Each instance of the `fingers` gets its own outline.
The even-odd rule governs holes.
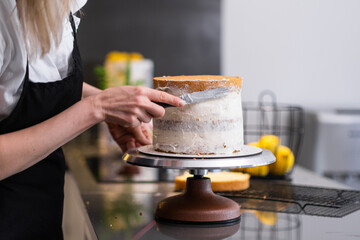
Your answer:
[[[150,136],[150,134],[148,134],[147,129],[141,126],[134,128],[130,130],[132,133],[136,141],[137,142],[143,145],[148,145],[152,143]]]
[[[165,113],[165,109],[157,104],[152,102],[148,102],[150,103],[145,107],[145,111],[154,118],[159,118],[163,117]],[[146,123],[148,123],[147,121]]]
[[[118,87],[106,90],[101,93],[99,97],[95,99],[95,106],[100,106],[101,114],[104,115],[104,120],[110,122],[117,123],[124,127],[137,127],[141,125],[141,123],[146,123],[150,122],[152,118],[161,118],[165,113],[165,109],[152,101],[166,103],[177,107],[181,107],[185,105],[185,103],[182,99],[162,91],[152,89],[145,87],[124,86],[122,87]]]
[[[144,109],[145,108],[147,113],[148,113],[154,118],[159,118],[163,117],[165,113],[165,109],[154,102],[161,102],[169,104],[176,107],[182,107],[186,105],[185,101],[180,98],[162,91],[151,89],[149,87],[147,95],[149,100],[148,104],[144,105]]]
[[[187,104],[185,102],[185,101],[180,98],[165,92],[149,88],[148,90],[148,94],[147,95],[151,101],[166,103],[177,107],[182,107]]]
[[[140,125],[139,122],[149,123],[152,118],[159,118],[163,116],[165,112],[164,108],[154,103],[145,95],[148,88],[144,88],[146,89],[141,92],[143,95],[134,96],[130,99],[125,100],[125,103],[121,110],[126,114],[124,117],[126,122],[133,123],[125,127],[136,127]],[[141,94],[136,92],[135,92],[137,94]]]
[[[107,122],[111,135],[122,150],[124,152],[132,148],[139,147],[145,145],[151,144],[152,142],[150,131],[148,124],[143,124],[140,126],[133,128],[126,128],[122,127],[119,125]]]
[[[134,102],[133,104],[129,104],[127,110],[129,117],[134,116],[141,122],[148,123],[150,122],[152,118],[162,118],[165,113],[165,109],[157,104],[153,103],[148,97],[144,96],[138,96]],[[132,127],[135,127],[139,125],[139,124],[135,125],[132,125]]]
[[[142,106],[144,107],[140,107],[133,109],[133,114],[137,116],[137,118],[140,122],[141,123],[149,123],[154,116],[154,114],[159,114],[160,111],[161,113],[161,109],[155,109],[158,111],[153,111],[152,112],[151,107],[147,107],[147,105]],[[141,124],[139,124],[135,126],[139,126]],[[133,127],[135,127],[134,125]]]
[[[150,124],[143,124],[141,125],[142,131],[145,137],[149,142],[148,144],[152,144],[152,136],[151,134],[152,130],[149,125]]]
[[[133,140],[126,143],[126,152],[128,150],[136,147],[135,140]]]

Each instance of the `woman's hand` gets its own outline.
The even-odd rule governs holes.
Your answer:
[[[149,123],[152,118],[161,118],[165,112],[164,108],[152,102],[154,101],[166,103],[177,107],[181,107],[185,105],[185,102],[181,99],[165,92],[138,86],[122,86],[107,89],[93,96],[93,103],[95,106],[99,115],[100,119],[106,121],[107,123],[111,123],[119,125],[124,128],[131,128],[135,129],[143,123]]]
[[[113,138],[120,147],[121,148],[123,152],[125,152],[129,149],[142,146],[145,145],[151,144],[152,142],[150,131],[150,126],[147,125],[149,124],[141,124],[141,125],[134,128],[126,128],[121,126],[117,124],[109,123],[107,123],[110,132]]]
[[[144,87],[125,86],[113,88],[102,91],[84,83],[84,98],[67,109],[53,117],[33,126],[17,131],[5,134],[0,134],[0,180],[4,179],[14,174],[22,171],[35,164],[64,144],[68,142],[92,126],[104,120],[114,126],[111,130],[121,148],[125,150],[141,145],[152,144],[147,130],[143,128],[142,123],[147,123],[153,118],[159,118],[163,116],[165,111],[162,107],[152,102],[153,101],[161,102],[180,107],[185,104],[181,99],[172,95],[159,91]]]

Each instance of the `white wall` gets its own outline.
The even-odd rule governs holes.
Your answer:
[[[223,0],[222,11],[223,20],[222,31],[222,75],[238,75],[244,78],[243,101],[256,101],[259,93],[265,89],[274,91],[279,102],[299,104],[306,108],[330,108],[334,107],[360,108],[360,0]]]

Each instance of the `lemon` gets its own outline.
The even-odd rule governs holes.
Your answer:
[[[269,166],[267,165],[263,165],[265,166],[259,166],[255,167],[245,168],[232,169],[232,171],[240,172],[244,172],[249,174],[252,176],[263,177],[268,175],[269,171]],[[260,147],[260,143],[258,142],[251,142],[246,145],[248,145],[256,147]]]
[[[234,168],[236,169],[231,169],[231,171],[237,172],[241,172],[248,173],[253,176],[266,176],[267,174],[266,172],[266,175],[254,175],[246,170],[249,168]],[[259,143],[257,142],[251,142],[246,145],[248,145],[252,146],[259,147]],[[263,174],[264,172],[264,170],[252,170],[253,173],[258,172]],[[267,172],[269,172],[268,170]]]
[[[288,147],[280,145],[277,150],[276,155],[275,153],[276,158],[276,162],[273,163],[269,165],[270,171],[271,174],[276,175],[283,175],[287,172],[290,171],[294,164],[295,158],[294,160],[294,155],[290,149]]]
[[[246,173],[246,168],[233,168],[235,169],[230,169],[230,171],[235,172],[241,172]]]
[[[274,226],[277,222],[278,216],[277,218],[277,213],[273,212],[256,211],[255,214],[256,216],[262,224],[267,225]]]
[[[263,135],[259,141],[259,143],[258,147],[263,148],[269,150],[275,155],[280,144],[280,138],[274,135]]]
[[[260,166],[247,168],[246,167],[245,172],[251,175],[252,176],[258,176],[263,177],[268,175],[269,171],[270,170],[268,165],[263,165],[265,166]]]
[[[258,147],[260,147],[259,142],[251,142],[246,145],[248,145]]]

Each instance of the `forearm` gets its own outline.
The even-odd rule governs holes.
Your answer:
[[[84,83],[84,97],[81,101],[59,114],[43,122],[29,128],[6,134],[0,136],[0,180],[19,172],[35,164],[55,150],[81,133],[98,122],[105,121],[111,123],[117,124],[125,128],[129,127],[134,128],[140,126],[142,122],[148,123],[153,118],[161,118],[166,110],[152,101],[161,102],[180,107],[185,104],[183,100],[179,98],[163,92],[143,87],[128,86],[111,88],[103,91]]]
[[[0,180],[24,170],[33,165],[67,142],[74,138],[84,131],[102,120],[102,116],[94,105],[91,98],[87,98],[75,104],[63,112],[43,122],[28,128],[14,132],[2,135],[0,135]]]

